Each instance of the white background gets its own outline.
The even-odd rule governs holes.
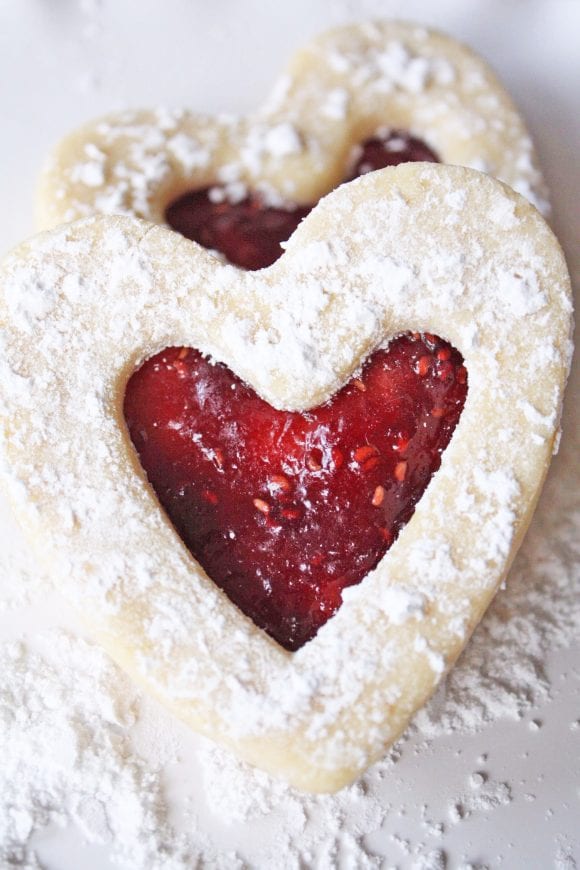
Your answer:
[[[34,182],[50,145],[81,122],[120,107],[186,106],[196,110],[245,112],[258,104],[293,51],[318,31],[337,24],[377,16],[412,19],[443,29],[471,45],[491,63],[515,98],[531,128],[552,193],[555,229],[565,248],[573,275],[580,276],[580,96],[580,0],[351,0],[294,0],[290,3],[241,0],[0,0],[0,255],[33,231]],[[442,854],[448,867],[481,866],[575,868],[580,862],[580,729],[571,726],[580,719],[580,637],[571,631],[569,649],[555,649],[542,664],[550,675],[552,699],[527,712],[522,722],[497,720],[475,735],[448,734],[431,741],[427,748],[409,740],[390,780],[383,785],[385,806],[405,805],[406,816],[389,814],[381,830],[367,838],[369,853],[386,856],[384,866],[424,866],[393,839],[396,834]],[[203,785],[194,786],[197,742],[176,725],[185,759],[173,782],[176,820],[178,824],[184,794],[197,803],[201,824],[217,848],[236,849],[252,864],[256,838],[276,837],[285,820],[226,825],[205,809]],[[563,447],[555,462],[531,534],[537,538],[579,509],[578,402],[579,373],[576,367],[568,396]],[[444,819],[445,809],[484,762],[488,778],[509,784],[513,799],[458,825],[428,826],[425,817]],[[67,831],[48,834],[38,845],[47,867],[57,870],[107,866],[103,851],[83,848],[80,836]],[[24,608],[0,626],[3,637],[63,622],[61,605],[55,601],[38,610]],[[28,557],[4,508],[0,527],[3,571],[18,572]],[[346,845],[341,853],[317,855],[318,866],[351,866]],[[534,548],[526,541],[522,559],[530,558]],[[355,834],[354,823],[344,822],[344,832]],[[287,866],[282,849],[278,867]],[[579,524],[570,523],[573,535]]]

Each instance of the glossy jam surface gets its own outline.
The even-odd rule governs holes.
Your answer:
[[[166,222],[177,232],[207,248],[221,253],[229,263],[248,270],[255,270],[269,266],[279,258],[283,252],[280,243],[288,240],[302,219],[309,213],[314,204],[301,206],[273,207],[266,205],[258,194],[250,194],[240,201],[230,202],[225,189],[215,186],[185,193],[169,205],[165,214]],[[423,142],[404,133],[393,132],[383,137],[375,136],[362,143],[346,181],[372,171],[405,162],[420,161],[438,162],[438,157]]]
[[[411,515],[440,460],[461,414],[467,390],[467,374],[460,354],[437,337],[409,333],[393,340],[387,349],[375,352],[358,375],[325,404],[304,414],[275,410],[222,364],[215,364],[190,348],[169,348],[147,361],[131,378],[127,387],[124,410],[131,437],[153,488],[180,536],[207,573],[241,610],[285,648],[294,651],[311,639],[341,604],[341,589],[359,582],[377,564]]]
[[[220,252],[229,263],[248,270],[257,270],[269,266],[281,256],[282,250],[280,244],[290,237],[300,222],[311,211],[311,206],[280,208],[266,207],[258,195],[250,195],[239,202],[215,201],[213,197],[216,187],[188,192],[171,204],[166,211],[166,222],[179,233],[209,249]]]
[[[347,180],[351,180],[369,172],[408,162],[439,162],[438,156],[423,141],[403,132],[391,132],[384,136],[377,135],[366,140],[358,147],[354,164]]]

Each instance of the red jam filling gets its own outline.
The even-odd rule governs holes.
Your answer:
[[[253,194],[236,203],[212,200],[211,193],[217,188],[206,188],[189,192],[180,197],[167,208],[166,221],[177,232],[209,249],[218,251],[232,264],[247,270],[256,270],[267,267],[276,261],[283,252],[280,244],[290,237],[300,222],[311,211],[311,206],[280,208],[266,207],[259,195]]]
[[[369,172],[408,162],[440,162],[438,156],[421,140],[406,133],[393,131],[384,136],[377,135],[366,140],[357,149],[358,153],[350,174],[346,180],[351,180]]]
[[[341,590],[360,581],[377,564],[412,514],[440,461],[462,411],[467,391],[467,375],[460,353],[438,337],[418,333],[401,335],[366,361],[360,373],[325,404],[302,414],[275,410],[229,370],[189,348],[168,348],[147,361],[128,382],[124,407],[129,432],[151,484],[181,538],[212,579],[244,613],[288,650],[294,651],[311,639],[342,603]]]
[[[251,194],[236,203],[228,201],[226,189],[217,186],[186,192],[169,205],[165,214],[166,222],[177,232],[209,249],[218,251],[232,264],[248,270],[255,270],[268,267],[282,255],[281,243],[288,239],[314,205],[275,207],[266,205],[259,194]],[[404,133],[392,132],[382,137],[378,135],[363,141],[351,171],[345,180],[349,180],[374,170],[406,162],[421,161],[438,162],[438,157],[424,142]]]

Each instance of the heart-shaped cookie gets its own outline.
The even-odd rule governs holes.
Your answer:
[[[0,275],[2,302],[2,475],[16,509],[58,582],[112,655],[137,679],[189,724],[232,748],[244,758],[307,790],[334,790],[353,779],[395,739],[456,658],[501,583],[528,524],[554,448],[570,354],[571,296],[564,260],[552,232],[530,203],[490,177],[467,169],[426,164],[409,164],[361,178],[325,197],[292,236],[285,255],[270,268],[253,274],[223,265],[203,249],[165,229],[125,218],[98,218],[59,228],[22,246],[4,262]],[[437,471],[409,522],[374,571],[345,594],[341,608],[298,653],[287,653],[244,616],[196,564],[160,509],[134,452],[121,412],[127,380],[142,361],[167,346],[192,346],[228,365],[273,406],[304,410],[326,399],[354,373],[371,350],[409,329],[441,335],[462,353],[470,377],[463,414]]]
[[[378,22],[347,26],[324,34],[298,52],[261,110],[248,118],[199,116],[186,111],[146,111],[115,114],[91,123],[64,139],[55,150],[42,177],[38,200],[38,222],[42,229],[95,214],[127,214],[162,224],[168,223],[206,246],[224,249],[223,238],[228,232],[207,233],[208,220],[214,220],[216,207],[238,206],[237,222],[255,221],[257,207],[268,211],[258,230],[270,229],[275,250],[281,238],[287,238],[308,208],[356,171],[383,166],[392,160],[439,158],[442,162],[473,167],[498,177],[546,212],[546,194],[531,140],[514,105],[486,64],[474,53],[451,38],[413,24]],[[379,140],[378,159],[360,162],[360,145]],[[189,191],[197,192],[189,203],[180,199]],[[239,265],[253,265],[252,257],[234,261]],[[232,239],[223,252],[231,255]]]

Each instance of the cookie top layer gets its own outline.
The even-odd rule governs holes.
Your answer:
[[[215,185],[225,186],[228,197],[242,199],[249,190],[260,192],[266,202],[274,205],[290,201],[310,205],[343,181],[358,144],[384,128],[407,131],[424,141],[446,163],[468,166],[495,176],[525,196],[545,214],[548,210],[546,192],[528,131],[511,100],[483,59],[451,38],[415,25],[395,21],[346,26],[323,34],[296,54],[285,73],[279,78],[263,108],[247,118],[205,116],[179,110],[125,112],[104,117],[72,133],[57,146],[42,176],[38,199],[38,223],[41,228],[96,214],[125,214],[164,224],[167,205],[188,190]]]
[[[455,659],[502,581],[529,522],[557,437],[562,397],[570,359],[571,293],[563,255],[550,229],[529,202],[486,175],[458,167],[410,164],[369,175],[336,190],[318,204],[289,241],[285,255],[270,268],[253,274],[222,265],[206,251],[170,231],[125,218],[95,218],[39,236],[6,259],[0,272],[3,353],[0,358],[2,478],[20,516],[60,586],[114,657],[183,719],[262,767],[307,790],[334,790],[355,777],[395,739]],[[139,362],[166,346],[192,345],[226,363],[275,406],[303,409],[323,401],[352,374],[372,349],[407,329],[438,333],[461,351],[469,374],[469,393],[454,437],[412,518],[376,569],[345,595],[341,610],[297,654],[286,653],[238,612],[192,559],[154,499],[126,432],[121,410],[126,381]]]

